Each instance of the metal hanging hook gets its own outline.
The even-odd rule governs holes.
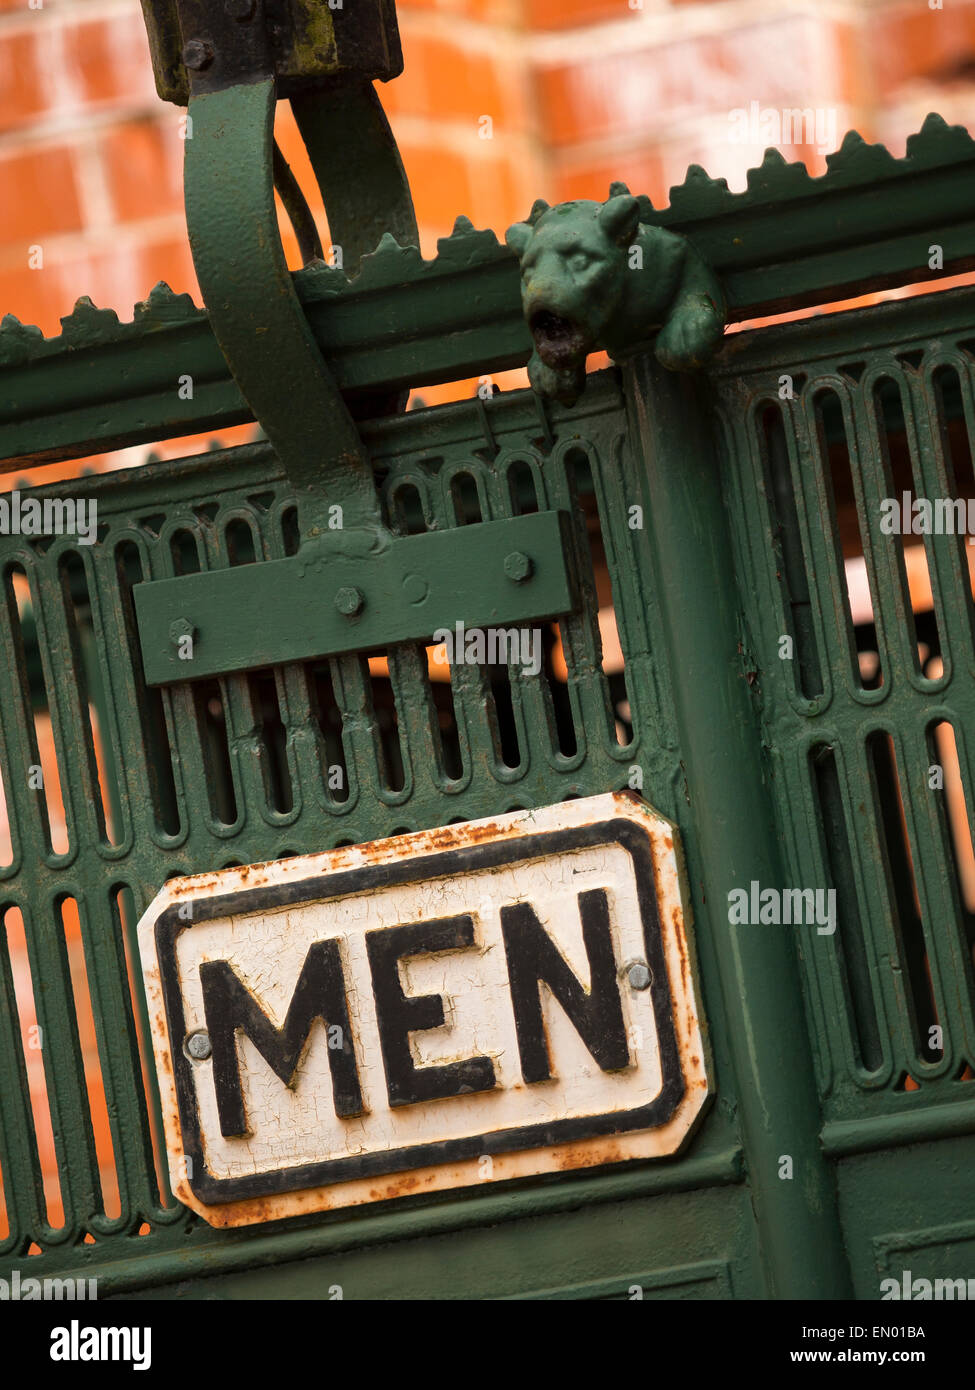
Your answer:
[[[347,265],[354,264],[388,229],[414,244],[418,238],[408,183],[371,81],[396,76],[402,67],[394,7],[380,0],[365,15],[357,5],[354,33],[348,18],[322,0],[300,0],[291,8],[270,0],[143,0],[158,89],[163,97],[189,106],[184,176],[187,223],[194,263],[212,328],[235,379],[297,492],[301,543],[327,540],[344,555],[373,553],[387,544],[370,462],[353,419],[314,340],[289,272],[280,236],[273,191],[278,183],[305,256],[322,253],[309,209],[272,137],[277,99],[291,96],[334,232],[340,228]]]

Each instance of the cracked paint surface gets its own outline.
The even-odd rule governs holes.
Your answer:
[[[338,938],[364,1108],[362,1115],[340,1120],[333,1109],[326,1026],[314,1022],[292,1084],[284,1086],[242,1031],[237,1046],[249,1133],[228,1139],[220,1134],[210,1059],[192,1064],[206,1166],[215,1179],[271,1172],[338,1157],[394,1151],[403,1155],[404,1171],[378,1178],[361,1178],[297,1193],[204,1206],[181,1178],[182,1147],[153,929],[157,917],[172,903],[409,858],[422,874],[422,856],[473,843],[517,838],[622,816],[644,829],[652,846],[663,947],[686,1092],[673,1118],[659,1128],[492,1156],[489,1180],[673,1153],[701,1113],[708,1087],[691,966],[675,828],[632,795],[618,793],[316,855],[170,882],[149,908],[139,930],[171,1168],[181,1198],[215,1224],[236,1224],[485,1180],[485,1166],[473,1160],[411,1170],[409,1147],[569,1118],[629,1111],[652,1102],[662,1089],[661,1060],[650,992],[630,988],[625,965],[646,955],[632,858],[622,845],[612,843],[541,856],[492,868],[198,923],[177,937],[177,962],[188,1033],[205,1026],[199,966],[205,960],[227,960],[276,1026],[282,1024],[309,945],[318,940]],[[578,906],[581,891],[605,889],[629,1050],[629,1066],[603,1072],[546,984],[540,990],[553,1076],[527,1086],[522,1077],[500,920],[501,906],[528,901],[574,974],[586,986],[590,977]],[[390,1108],[364,933],[461,913],[471,914],[475,931],[474,947],[403,958],[398,971],[407,996],[439,995],[444,1002],[444,1026],[410,1034],[412,1058],[419,1068],[484,1054],[492,1059],[497,1080],[494,1090]]]

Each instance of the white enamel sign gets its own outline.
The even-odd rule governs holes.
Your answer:
[[[213,1225],[237,1225],[417,1193],[675,1153],[701,1113],[708,1090],[675,828],[635,797],[621,792],[328,852],[168,882],[140,921],[139,936],[174,1192]]]

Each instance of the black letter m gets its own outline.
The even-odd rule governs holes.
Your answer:
[[[313,1023],[318,1019],[341,1030],[341,1048],[328,1048],[335,1114],[344,1118],[362,1113],[363,1104],[348,1015],[339,943],[333,939],[314,943],[308,951],[283,1025],[277,1029],[227,961],[203,962],[200,967],[206,1021],[212,1049],[214,1081],[221,1131],[225,1137],[239,1136],[248,1132],[243,1100],[236,1034],[242,1029],[284,1084],[291,1087]]]

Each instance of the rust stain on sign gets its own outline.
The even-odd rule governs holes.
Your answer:
[[[676,829],[633,794],[617,793],[337,850],[169,882],[140,921],[139,936],[174,1193],[214,1226],[234,1226],[427,1192],[672,1155],[687,1140],[706,1103],[709,1087],[687,923],[689,912]]]

